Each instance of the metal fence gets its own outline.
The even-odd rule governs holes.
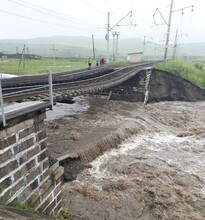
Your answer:
[[[51,71],[48,75],[48,85],[40,86],[39,86],[36,88],[29,89],[16,92],[10,93],[8,94],[11,95],[15,95],[13,94],[17,95],[17,94],[29,92],[37,90],[41,88],[46,88],[44,89],[48,88],[49,98],[50,105],[51,111],[53,108],[53,87],[52,74]],[[2,75],[0,72],[0,104],[1,108],[0,110],[2,118],[3,125],[5,128],[6,124],[6,117],[4,101],[4,97],[2,87]],[[45,101],[43,98],[41,101]]]

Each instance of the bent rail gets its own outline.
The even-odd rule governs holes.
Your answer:
[[[53,84],[53,92],[58,94],[54,96],[59,96],[59,92],[60,93],[68,94],[66,95],[70,98],[80,95],[96,92],[112,87],[125,81],[144,69],[152,65],[153,67],[154,63],[148,63],[146,64],[135,65],[131,66],[125,67],[115,71],[95,77],[94,78],[92,74],[92,78],[76,81],[61,81]],[[37,96],[41,95],[48,96],[48,85],[41,86],[37,85],[39,86],[30,87],[29,90],[25,91],[24,90],[10,93],[4,94],[4,99],[6,102],[19,100]]]

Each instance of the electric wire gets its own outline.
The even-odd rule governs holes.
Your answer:
[[[81,2],[82,2],[87,5],[87,6],[91,8],[99,13],[104,14],[102,15],[106,15],[106,13],[93,6],[84,0],[81,0]]]
[[[63,14],[52,10],[49,10],[43,7],[33,4],[27,2],[22,0],[18,0],[26,4],[30,5],[32,6],[28,6],[21,3],[19,3],[13,0],[7,0],[10,2],[16,4],[20,6],[34,10],[45,15],[46,14],[50,16],[58,18],[62,20],[78,23],[76,24],[85,24],[94,26],[94,24],[91,24],[81,20],[77,19],[74,18]]]
[[[57,26],[60,27],[58,26],[65,28],[67,28],[80,29],[80,30],[83,29],[87,30],[87,28],[79,27],[80,28],[73,26],[63,25],[59,23],[55,23],[46,21],[41,19],[33,18],[18,14],[11,12],[10,12],[0,9],[0,12],[7,13],[5,14],[13,15],[19,17],[25,18],[30,20],[37,21],[41,23],[44,23]]]

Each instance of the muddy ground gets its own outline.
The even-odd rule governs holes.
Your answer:
[[[205,102],[165,102],[150,104],[144,107],[142,103],[132,103],[117,101],[108,101],[102,98],[87,97],[78,100],[79,111],[72,114],[70,110],[60,118],[46,121],[49,153],[58,158],[67,154],[73,157],[78,157],[83,164],[91,164],[92,168],[86,169],[79,175],[77,180],[65,183],[63,187],[63,205],[71,210],[75,219],[124,219],[205,219],[205,176],[204,172],[205,160]],[[56,109],[60,111],[60,106]]]

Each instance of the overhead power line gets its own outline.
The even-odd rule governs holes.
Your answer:
[[[164,21],[167,26],[166,42],[165,47],[164,60],[164,64],[167,60],[168,49],[170,38],[170,31],[171,27],[172,15],[174,12],[182,11],[182,16],[184,11],[184,10],[190,8],[191,8],[192,13],[193,11],[193,5],[187,6],[179,9],[173,10],[172,10],[174,2],[174,0],[171,0],[170,9],[169,15],[169,19],[167,23],[166,21],[159,10],[157,8],[153,16],[154,17],[157,11],[159,12]]]
[[[60,27],[58,26],[65,28],[69,28],[78,29],[82,30],[80,29],[86,29],[87,31],[87,28],[78,27],[80,28],[78,28],[73,26],[63,25],[59,23],[48,22],[48,21],[43,20],[35,18],[33,18],[22,15],[11,12],[10,12],[0,9],[0,12],[7,13],[5,14],[13,15],[19,17],[20,17],[31,20],[36,21],[42,23],[44,23],[57,26]]]
[[[38,5],[32,4],[23,0],[17,0],[23,3],[20,3],[13,0],[7,0],[10,2],[14,4],[16,4],[23,7],[28,8],[32,10],[36,11],[45,15],[46,14],[50,16],[58,18],[62,20],[73,22],[79,24],[81,24],[86,25],[84,24],[91,26],[95,26],[95,25],[84,21],[70,16],[65,15],[56,11],[51,10],[40,6]]]
[[[82,2],[91,8],[99,13],[104,14],[102,15],[106,15],[106,13],[93,6],[87,2],[83,0],[81,0]]]

